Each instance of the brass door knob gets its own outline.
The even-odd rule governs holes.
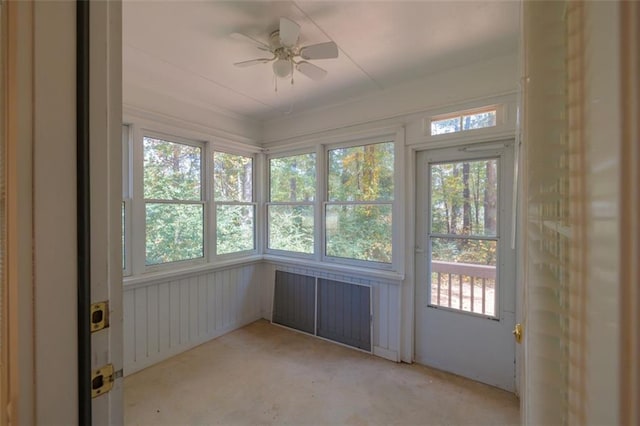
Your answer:
[[[516,323],[514,330],[511,332],[514,334],[516,342],[521,344],[523,332],[523,328],[521,324],[519,322],[517,325]]]

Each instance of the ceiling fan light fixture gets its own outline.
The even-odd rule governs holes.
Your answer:
[[[291,60],[281,58],[277,60],[273,63],[273,70],[276,76],[281,78],[285,78],[291,76],[293,71],[293,64]]]

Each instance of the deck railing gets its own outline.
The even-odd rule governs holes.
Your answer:
[[[496,266],[438,261],[432,261],[431,297],[430,304],[433,305],[491,316],[495,316]]]

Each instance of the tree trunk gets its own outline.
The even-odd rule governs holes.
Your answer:
[[[463,234],[470,234],[472,231],[471,213],[469,181],[470,163],[463,163],[463,169],[462,167],[463,175]]]
[[[496,234],[497,216],[497,174],[496,165],[498,163],[494,160],[486,162],[486,184],[484,194],[484,226],[486,234]]]
[[[457,194],[453,193],[450,194],[451,198],[451,220],[450,233],[455,234],[457,233],[457,226],[459,214],[458,210],[459,208],[457,201],[456,203]],[[457,181],[457,177],[459,176],[459,171],[457,163],[453,165],[453,171],[454,181]]]

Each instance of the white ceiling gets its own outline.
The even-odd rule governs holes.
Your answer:
[[[369,95],[429,74],[475,62],[486,58],[512,54],[517,50],[519,31],[519,3],[515,1],[257,1],[153,1],[125,0],[123,8],[123,78],[126,103],[128,87],[137,87],[187,102],[237,114],[261,121],[277,117],[292,109],[297,112]],[[270,63],[247,68],[236,68],[232,63],[264,56],[263,52],[249,44],[229,38],[230,33],[239,32],[267,42],[269,34],[278,28],[279,18],[285,16],[301,25],[300,45],[308,45],[332,40],[339,46],[339,59],[310,61],[328,70],[328,76],[322,81],[312,81],[296,72],[293,87],[287,79],[278,80],[278,92],[274,92],[274,78]]]

